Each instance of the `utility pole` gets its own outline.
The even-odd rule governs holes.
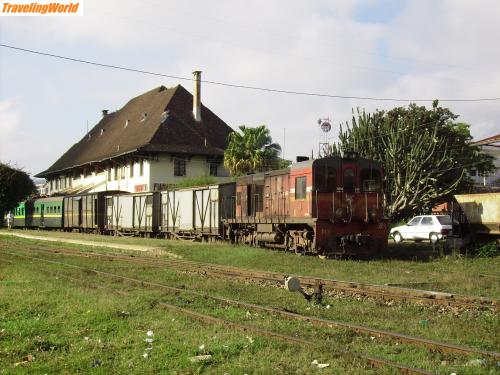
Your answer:
[[[285,155],[286,139],[286,129],[284,126],[283,131],[283,142],[282,155],[282,159],[285,160]]]

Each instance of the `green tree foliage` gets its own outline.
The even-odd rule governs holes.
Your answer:
[[[273,142],[268,128],[264,125],[256,127],[247,127],[243,125],[239,127],[239,131],[230,134],[227,148],[224,155],[224,166],[229,169],[232,176],[275,169],[280,167],[281,159],[277,156],[281,153],[281,148],[279,144]]]
[[[14,168],[6,164],[0,163],[0,217],[3,217],[9,211],[15,208],[19,202],[25,199],[36,191],[36,188],[33,182],[27,173],[19,169]]]
[[[454,122],[459,117],[446,108],[439,107],[436,100],[431,109],[413,104],[406,107],[398,107],[388,111],[377,111],[371,115],[358,109],[353,115],[352,122],[344,131],[341,126],[339,137],[339,143],[331,148],[330,153],[337,154],[342,151],[357,151],[360,156],[373,159],[383,163],[385,170],[385,191],[387,203],[387,213],[392,219],[404,218],[414,214],[426,211],[439,203],[450,199],[453,194],[471,191],[473,184],[466,171],[475,167],[481,172],[493,171],[492,157],[482,152],[480,148],[471,144],[470,125]]]

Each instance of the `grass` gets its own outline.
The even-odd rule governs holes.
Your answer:
[[[323,306],[310,305],[298,295],[260,285],[174,272],[164,268],[153,268],[118,262],[103,262],[96,259],[43,255],[36,252],[37,248],[71,248],[83,250],[83,246],[43,242],[1,236],[0,241],[0,257],[10,259],[14,264],[0,263],[0,367],[6,373],[84,373],[92,371],[98,373],[265,373],[391,373],[390,369],[371,369],[361,360],[333,354],[346,348],[443,373],[494,373],[492,365],[475,367],[465,365],[471,358],[429,352],[424,349],[336,329],[327,329],[230,306],[222,306],[208,299],[181,294],[170,294],[154,288],[143,288],[61,266],[14,256],[8,253],[29,255],[108,271],[250,302],[287,309],[310,315],[360,324],[491,350],[499,350],[497,333],[500,323],[499,314],[489,312],[442,310],[438,308],[403,304],[387,306],[365,299],[327,297]],[[157,301],[163,301],[226,319],[305,338],[315,342],[320,347],[297,347],[250,333],[242,333],[217,325],[202,324],[178,314],[158,309]],[[113,289],[128,289],[130,296],[121,297],[103,290],[90,289],[46,274],[45,270],[87,279],[93,283]],[[214,359],[208,364],[192,364],[189,358],[199,353],[202,343]],[[203,244],[178,243],[188,247],[174,249],[182,255],[215,249]],[[300,258],[287,254],[251,249],[246,249],[271,256],[325,263],[316,258]],[[144,341],[147,330],[153,330],[155,340],[150,351]],[[313,358],[332,366],[321,371],[310,365]],[[14,366],[30,354],[35,357],[35,361]],[[242,255],[241,262],[251,262]]]
[[[95,373],[99,374],[120,373],[134,374],[155,373],[254,373],[259,374],[282,373],[311,374],[311,358],[329,362],[337,370],[325,373],[348,373],[371,372],[363,362],[352,364],[341,358],[336,358],[305,348],[299,349],[281,342],[232,331],[218,325],[206,325],[155,307],[153,302],[161,296],[156,292],[141,291],[126,299],[96,290],[83,289],[60,280],[48,279],[45,275],[33,272],[21,265],[11,266],[2,266],[0,328],[0,373],[18,374],[31,373]],[[191,363],[190,358],[195,355],[209,353],[214,357],[211,363]],[[144,341],[148,330],[152,330],[154,342],[150,345]],[[34,356],[34,361],[24,362],[28,355]]]

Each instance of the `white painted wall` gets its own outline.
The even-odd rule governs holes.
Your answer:
[[[186,176],[174,176],[174,160],[176,157],[168,155],[164,155],[159,157],[157,161],[151,161],[150,168],[151,168],[150,181],[152,187],[155,183],[170,184],[178,183],[186,178],[192,178],[206,176],[210,176],[210,163],[207,161],[205,156],[195,156],[185,159],[186,167]],[[217,175],[216,177],[228,177],[229,173],[228,172],[221,163],[218,168]]]
[[[174,156],[166,155],[160,155],[157,160],[143,160],[142,176],[140,172],[140,162],[135,162],[132,167],[129,161],[123,165],[116,165],[116,173],[114,167],[98,173],[92,172],[85,175],[80,175],[76,177],[64,176],[54,180],[47,180],[48,194],[63,193],[73,194],[83,190],[87,192],[114,191],[112,190],[129,192],[148,191],[153,191],[156,184],[163,184],[168,185],[178,183],[186,178],[192,178],[210,175],[210,165],[205,156],[197,156],[186,159],[186,176],[174,176]],[[226,180],[223,178],[229,176],[228,172],[221,163],[218,168],[217,174],[218,180]],[[131,167],[133,171],[131,175]]]

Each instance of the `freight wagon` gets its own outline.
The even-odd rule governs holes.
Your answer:
[[[454,196],[466,218],[468,228],[470,232],[479,234],[500,235],[500,193],[485,193],[458,195]]]
[[[110,193],[108,192],[99,192],[80,195],[67,196],[63,198],[64,216],[64,220],[63,225],[64,229],[68,231],[77,230],[82,232],[101,233],[104,227],[105,213],[105,195]]]
[[[146,193],[122,194],[105,195],[105,201],[104,226],[103,231],[108,233],[119,234],[126,233],[147,236],[151,236],[157,234],[159,229],[160,205],[160,192],[144,192]]]
[[[174,190],[165,191],[161,193],[161,226],[160,230],[163,235],[168,238],[200,238],[205,240],[219,238],[223,237],[223,220],[232,217],[234,210],[231,204],[234,200],[235,192],[235,183],[225,183],[223,184]]]

